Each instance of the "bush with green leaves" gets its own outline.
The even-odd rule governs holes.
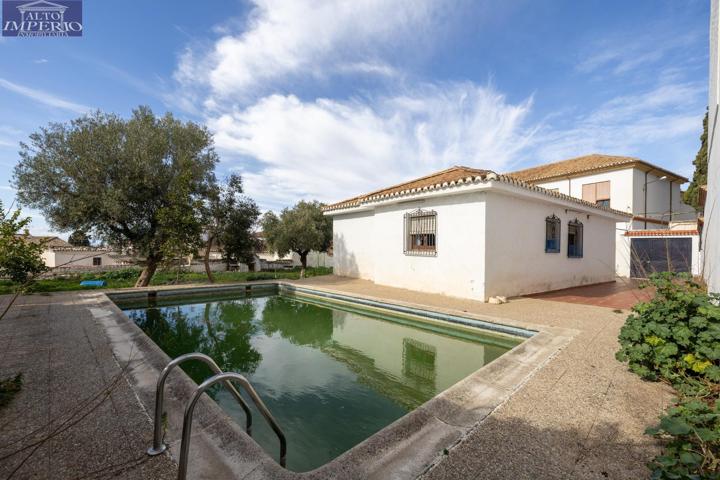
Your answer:
[[[720,378],[720,307],[716,304],[718,297],[707,293],[686,274],[675,274],[664,272],[650,276],[649,283],[657,292],[650,301],[637,304],[621,330],[619,337],[621,348],[616,355],[617,360],[628,362],[631,370],[643,378],[651,380],[665,379],[676,386],[693,380],[719,382]]]
[[[647,429],[645,433],[667,440],[663,454],[656,457],[649,465],[652,471],[652,479],[660,480],[671,479],[720,479],[720,402],[716,402],[712,405],[696,399],[686,399],[668,410],[667,414],[662,417],[658,426]]]
[[[617,360],[628,362],[630,370],[647,380],[664,381],[673,385],[681,396],[678,402],[663,415],[658,426],[649,429],[645,432],[665,440],[665,449],[649,465],[652,471],[652,478],[658,480],[673,479],[692,480],[701,479],[720,480],[720,334],[720,297],[708,293],[687,274],[665,272],[652,275],[647,286],[655,288],[655,295],[650,301],[637,304],[621,330],[619,338],[621,348],[616,354]]]
[[[0,277],[8,278],[21,290],[27,289],[34,277],[48,270],[41,256],[45,246],[39,243],[34,243],[29,240],[29,235],[26,230],[31,220],[29,217],[21,218],[21,211],[17,209],[13,211],[5,211],[0,201]]]

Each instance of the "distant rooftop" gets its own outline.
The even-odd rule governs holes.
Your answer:
[[[665,175],[670,179],[677,182],[685,183],[689,180],[682,176],[637,158],[632,157],[597,154],[592,154],[546,164],[509,173],[507,175],[526,182],[533,183],[572,176],[576,176],[581,174],[625,168],[636,167],[644,171],[655,172]]]

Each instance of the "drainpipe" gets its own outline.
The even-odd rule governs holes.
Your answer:
[[[648,179],[647,181],[648,176],[648,172],[646,170],[645,174],[644,191],[644,214],[643,216],[645,220],[644,221],[644,229],[647,229],[647,193]]]
[[[669,211],[670,213],[668,223],[668,228],[670,227],[670,223],[672,220],[672,214],[673,216],[672,207],[672,190],[673,182],[671,179],[669,182],[669,199],[670,197]]]

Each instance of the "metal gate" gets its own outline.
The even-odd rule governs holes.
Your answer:
[[[663,237],[659,238],[631,238],[631,278],[644,278],[653,273],[666,271],[683,272],[690,272],[692,265],[692,238],[674,238]]]

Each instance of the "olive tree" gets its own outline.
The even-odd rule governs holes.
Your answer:
[[[34,278],[48,269],[41,256],[44,249],[42,243],[29,242],[29,235],[26,229],[30,222],[30,217],[21,218],[21,213],[19,209],[5,211],[0,201],[0,276],[8,278],[14,283],[18,285],[18,290],[24,290]]]
[[[316,201],[309,202],[301,201],[293,207],[283,209],[279,216],[270,211],[266,212],[262,219],[261,224],[268,246],[282,256],[292,251],[299,255],[302,266],[301,277],[303,277],[307,266],[307,255],[312,251],[325,252],[330,247],[332,239],[332,222],[330,218],[323,215],[322,204]]]
[[[204,260],[206,273],[210,282],[214,281],[209,263],[209,258],[212,245],[216,243],[222,246],[224,258],[228,262],[245,262],[249,264],[256,247],[255,238],[252,234],[252,230],[258,220],[260,213],[258,208],[254,201],[243,195],[243,185],[241,175],[232,174],[224,184],[219,186],[210,197],[207,208],[206,237]]]
[[[193,123],[177,120],[170,113],[157,118],[148,107],[138,107],[128,119],[100,112],[84,116],[67,123],[53,123],[30,135],[29,143],[21,143],[20,160],[13,173],[20,203],[41,210],[53,228],[60,231],[82,230],[110,244],[127,248],[144,259],[145,266],[135,286],[147,286],[158,266],[169,254],[176,255],[193,252],[202,243],[203,223],[203,208],[209,195],[216,187],[214,168],[218,160],[211,135],[206,128]]]

